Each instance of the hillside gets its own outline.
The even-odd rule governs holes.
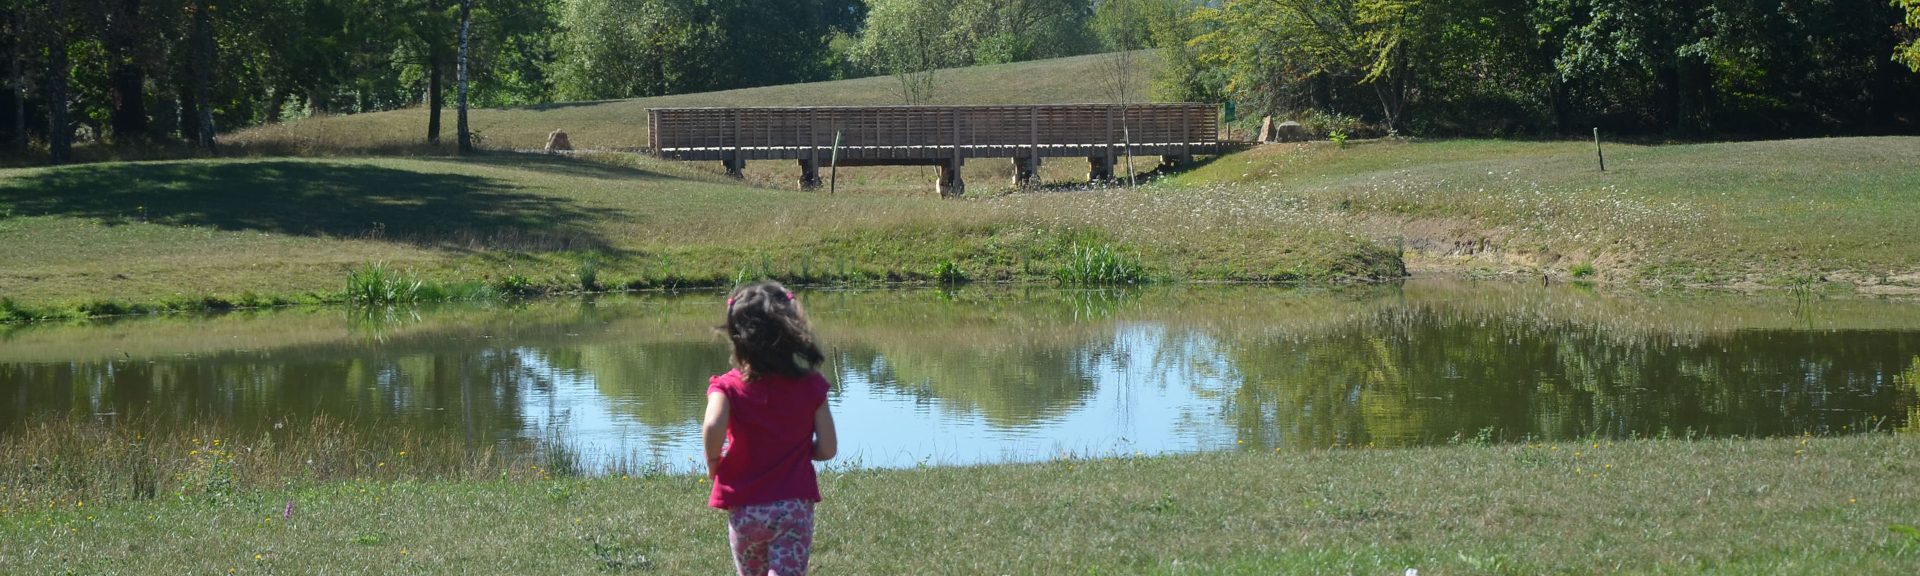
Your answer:
[[[620,149],[638,147],[647,142],[646,109],[656,107],[851,105],[901,104],[899,81],[890,75],[857,79],[623,100],[561,103],[516,109],[478,109],[470,111],[470,122],[483,149],[533,149],[543,146],[551,130],[566,129],[574,146],[584,149]],[[1075,57],[945,70],[938,73],[939,93],[931,104],[992,104],[1111,102],[1104,77],[1112,65],[1109,55],[1088,55]],[[403,110],[305,119],[240,131],[225,137],[228,144],[251,153],[313,155],[369,153],[433,153],[424,143],[428,114],[422,107]],[[1132,94],[1144,94],[1158,57],[1148,50],[1133,57]],[[454,110],[450,106],[443,114],[443,142],[453,142]]]

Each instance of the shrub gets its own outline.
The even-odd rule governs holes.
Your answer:
[[[968,279],[966,275],[953,260],[944,260],[936,265],[931,275],[938,282],[942,284],[957,284],[966,282]]]
[[[1575,278],[1589,278],[1595,276],[1597,272],[1596,266],[1589,262],[1583,262],[1574,265],[1569,270],[1570,274]]]

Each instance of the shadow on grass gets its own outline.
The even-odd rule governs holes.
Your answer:
[[[98,219],[110,226],[141,222],[306,236],[374,239],[408,243],[424,247],[457,250],[497,249],[531,251],[607,249],[609,243],[591,229],[590,222],[619,215],[591,213],[568,199],[518,191],[505,181],[469,175],[424,173],[360,164],[280,161],[224,163],[199,162],[91,165],[60,168],[0,181],[0,203],[18,215],[52,215]]]
[[[647,181],[676,179],[668,175],[635,167],[555,154],[504,152],[490,152],[462,157],[420,158],[416,160],[453,164],[497,166],[557,176],[606,180]]]

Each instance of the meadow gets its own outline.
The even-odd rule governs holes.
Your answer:
[[[1485,445],[1469,439],[1453,446],[1391,450],[1362,447],[1278,454],[1249,450],[1194,455],[1066,454],[1038,464],[867,470],[855,462],[836,462],[821,475],[823,496],[813,566],[822,573],[1279,573],[1568,574],[1637,573],[1908,574],[1920,551],[1915,436],[1879,434],[1746,440],[1657,439]],[[317,464],[298,461],[329,437],[327,428],[295,426],[278,440],[172,436],[149,447],[171,466],[155,491],[86,495],[46,492],[23,478],[46,469],[9,461],[0,492],[0,564],[28,573],[370,573],[460,574],[482,567],[497,573],[716,573],[728,568],[722,515],[704,507],[705,478],[648,467],[623,468],[599,477],[580,477],[546,459],[468,461],[402,439],[356,451],[324,449]],[[84,431],[64,443],[83,455],[121,451],[95,440],[139,441]]]

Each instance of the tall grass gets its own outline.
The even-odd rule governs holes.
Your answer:
[[[423,282],[409,274],[392,269],[384,263],[368,263],[349,272],[345,290],[346,300],[355,304],[376,305],[415,303],[421,300]]]
[[[1138,259],[1107,244],[1092,245],[1076,244],[1069,248],[1067,262],[1056,271],[1055,277],[1060,283],[1068,285],[1094,285],[1135,284],[1147,282],[1148,277]]]
[[[499,288],[481,281],[464,281],[448,283],[424,281],[407,272],[398,271],[382,263],[369,263],[350,271],[347,279],[344,298],[348,303],[372,306],[454,301],[483,301],[500,299],[502,292],[525,287],[504,285]]]
[[[408,430],[368,427],[319,415],[309,420],[271,423],[260,432],[240,432],[205,421],[180,426],[139,418],[116,422],[98,418],[51,418],[0,435],[0,501],[17,510],[55,502],[168,498],[217,498],[252,490],[282,487],[290,483],[346,480],[495,479],[532,479],[579,470],[578,460],[566,458],[566,447],[548,447],[545,440],[467,446],[458,438],[416,434]]]

